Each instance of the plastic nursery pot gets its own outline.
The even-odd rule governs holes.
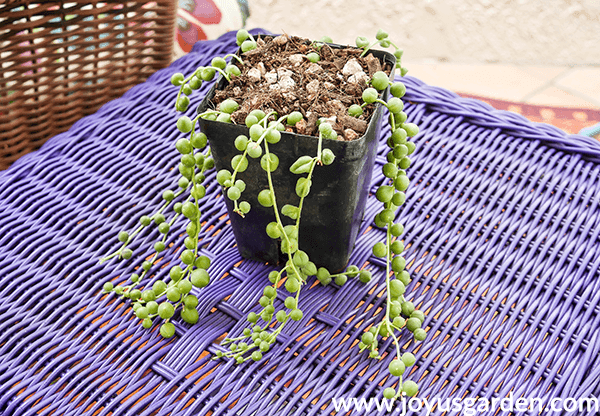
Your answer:
[[[305,198],[301,216],[299,234],[299,248],[305,251],[318,267],[325,267],[332,272],[342,271],[346,266],[353,248],[364,212],[369,190],[378,144],[376,138],[383,111],[382,106],[378,103],[364,135],[352,141],[323,140],[323,148],[330,148],[336,156],[332,165],[315,167],[310,194]],[[239,252],[245,258],[265,261],[272,264],[279,264],[287,261],[287,255],[280,251],[280,241],[271,239],[266,233],[266,225],[275,220],[273,207],[262,207],[256,198],[261,190],[268,189],[267,173],[260,167],[260,159],[249,159],[248,169],[236,177],[245,181],[246,187],[241,199],[251,203],[251,211],[243,218],[233,211],[233,202],[224,197]],[[272,173],[273,184],[279,210],[285,203],[297,206],[299,199],[295,192],[296,182],[300,176],[290,172],[290,166],[302,155],[316,156],[318,138],[282,131],[280,142],[270,145],[269,150],[279,157],[279,168]],[[231,170],[231,159],[240,152],[234,146],[235,138],[240,135],[249,136],[249,130],[246,126],[201,119],[199,121],[201,131],[207,135],[217,171],[224,169]],[[215,84],[198,107],[198,113],[215,107],[210,103],[216,91],[224,88],[227,81],[221,77]],[[393,74],[396,60],[392,54],[382,51],[369,51],[383,63],[391,65]],[[284,225],[295,223],[290,218],[281,216]],[[388,93],[387,88],[382,95],[385,100]],[[340,44],[331,47],[341,48]]]

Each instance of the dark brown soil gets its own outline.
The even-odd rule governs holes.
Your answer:
[[[275,38],[268,36],[257,41],[258,48],[241,55],[245,65],[239,67],[242,72],[240,76],[234,77],[224,90],[217,92],[212,101],[216,105],[228,98],[236,100],[241,107],[231,116],[235,124],[244,124],[245,117],[251,110],[276,111],[280,116],[299,110],[306,119],[293,127],[287,126],[287,131],[309,135],[317,135],[316,121],[321,117],[330,118],[334,129],[338,134],[338,140],[351,140],[361,137],[375,108],[372,104],[365,107],[363,115],[357,118],[349,117],[347,110],[351,104],[362,104],[362,93],[367,87],[367,81],[376,71],[383,70],[389,75],[391,68],[388,64],[383,69],[377,58],[370,54],[360,58],[361,49],[347,47],[339,49],[324,45],[319,48],[306,39],[282,35]],[[313,51],[320,55],[320,61],[312,64],[305,55]]]

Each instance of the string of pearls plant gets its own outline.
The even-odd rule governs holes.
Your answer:
[[[335,156],[331,150],[323,147],[323,140],[337,140],[337,134],[327,119],[318,120],[318,136],[315,140],[315,154],[300,156],[289,170],[298,176],[295,189],[298,204],[279,206],[271,175],[278,169],[279,159],[274,151],[286,126],[294,126],[304,118],[298,110],[284,115],[254,109],[244,118],[250,134],[235,138],[235,146],[239,153],[231,161],[231,169],[220,170],[215,176],[224,193],[234,204],[234,211],[243,217],[251,210],[250,204],[242,198],[247,184],[237,177],[255,159],[265,172],[269,185],[256,196],[263,207],[272,207],[275,221],[268,224],[265,231],[269,237],[280,241],[281,251],[287,255],[287,261],[280,271],[272,271],[268,276],[270,284],[265,287],[260,301],[261,313],[250,312],[246,318],[251,325],[239,337],[227,338],[221,344],[230,346],[228,351],[217,353],[214,359],[227,358],[240,363],[250,360],[259,361],[272,346],[289,321],[300,321],[303,316],[300,298],[301,289],[313,275],[325,286],[333,282],[341,286],[351,277],[368,284],[372,276],[370,271],[350,264],[344,273],[331,274],[326,268],[318,268],[304,251],[299,249],[298,237],[303,205],[320,166],[334,164]],[[122,244],[115,252],[102,259],[101,263],[116,257],[127,260],[134,255],[129,245],[140,231],[154,223],[163,238],[155,242],[153,255],[142,262],[126,284],[105,283],[103,290],[131,300],[133,312],[144,328],[151,328],[156,320],[160,325],[160,334],[167,339],[174,335],[175,327],[171,321],[178,311],[182,320],[193,325],[198,321],[198,298],[191,293],[193,288],[202,288],[208,285],[210,260],[199,253],[200,213],[200,200],[206,195],[205,172],[214,167],[206,135],[195,128],[200,117],[231,124],[231,115],[240,107],[234,99],[225,99],[216,110],[208,110],[191,119],[185,115],[177,120],[178,131],[190,135],[175,142],[180,155],[178,189],[165,191],[162,196],[164,203],[156,212],[140,217],[140,226],[130,234],[122,230],[117,238]],[[405,203],[405,192],[410,182],[406,174],[415,145],[410,139],[419,132],[417,125],[408,122],[402,98],[407,90],[402,82],[391,82],[387,74],[379,70],[372,77],[369,87],[362,92],[362,105],[354,104],[347,109],[350,116],[359,117],[366,106],[378,103],[388,108],[391,136],[386,140],[390,149],[383,170],[387,182],[378,188],[376,196],[383,209],[374,217],[375,225],[386,232],[385,241],[373,245],[373,255],[385,259],[386,268],[385,281],[386,305],[385,314],[362,335],[359,345],[360,352],[368,350],[370,358],[380,359],[379,340],[392,336],[396,354],[388,369],[391,376],[399,378],[395,387],[387,387],[382,394],[389,399],[402,395],[415,396],[418,390],[416,383],[402,378],[406,368],[416,363],[415,355],[402,351],[396,332],[405,328],[412,332],[415,340],[423,341],[427,334],[421,327],[426,317],[403,297],[411,276],[405,269],[404,245],[401,239],[404,225],[394,222],[398,208]],[[242,56],[232,54],[213,58],[210,66],[200,67],[187,77],[180,73],[173,74],[171,83],[180,88],[174,108],[181,112],[187,111],[190,101],[188,96],[219,73],[229,81],[242,73],[239,67],[244,65],[243,54],[256,48],[256,40],[245,29],[236,33]],[[180,214],[187,218],[185,248],[180,255],[181,264],[171,265],[167,281],[157,280],[150,286],[152,267],[164,251],[168,233]],[[392,46],[402,75],[407,71],[399,65],[402,53],[388,38],[388,34],[380,29],[372,43],[363,37],[356,38],[356,46],[363,49],[362,57],[375,45]],[[319,62],[319,47],[332,40],[326,37],[312,44],[313,50],[306,55],[311,62]],[[287,291],[283,309],[276,310],[274,301],[279,290]],[[379,96],[390,86],[390,97],[386,102]],[[294,220],[293,225],[283,225],[282,215]],[[172,203],[172,213],[169,220],[164,213]],[[173,202],[184,194],[185,202]]]

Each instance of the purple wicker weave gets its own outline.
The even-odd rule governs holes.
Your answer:
[[[99,266],[98,259],[116,248],[118,231],[133,229],[139,217],[157,207],[164,189],[176,189],[178,156],[174,147],[177,115],[171,105],[177,93],[168,80],[173,72],[187,73],[236,48],[234,35],[228,34],[216,41],[198,43],[192,52],[45,144],[41,150],[23,157],[0,175],[0,413],[6,415],[326,415],[334,413],[333,396],[379,397],[389,384],[387,367],[394,354],[390,341],[380,347],[385,357],[379,362],[357,352],[358,337],[375,320],[374,312],[383,302],[384,272],[381,261],[371,256],[371,246],[384,235],[371,221],[380,205],[372,196],[367,203],[366,217],[350,262],[361,265],[368,261],[375,277],[367,286],[352,278],[344,287],[318,285],[302,293],[304,320],[287,325],[277,344],[259,363],[211,360],[224,334],[239,335],[248,324],[243,317],[257,305],[271,267],[239,257],[213,172],[207,176],[208,187],[203,209],[203,253],[212,259],[210,285],[198,292],[200,319],[196,326],[177,321],[175,338],[163,340],[155,327],[146,331],[132,315],[129,304],[100,292],[105,280],[121,281],[132,273],[132,262],[112,261]],[[519,115],[494,110],[486,104],[405,77],[408,117],[421,127],[409,176],[413,179],[399,216],[406,230],[408,268],[413,278],[407,296],[427,314],[428,339],[415,345],[405,333],[400,341],[419,358],[408,377],[420,384],[419,397],[504,397],[577,398],[600,394],[600,207],[600,143],[581,136],[568,136],[552,126],[531,123]],[[153,279],[165,277],[167,263],[177,260],[184,236],[173,233],[163,259],[153,269]],[[149,229],[140,235],[133,246],[137,261],[148,256],[159,232]],[[384,180],[379,168],[385,161],[382,140],[372,189]],[[190,112],[199,103],[209,84],[191,98]]]

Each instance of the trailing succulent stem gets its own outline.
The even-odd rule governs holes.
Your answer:
[[[164,204],[157,212],[149,216],[144,214],[140,219],[140,226],[130,235],[122,230],[118,238],[122,244],[120,248],[108,256],[100,260],[101,263],[116,257],[130,259],[134,253],[127,246],[142,229],[154,223],[163,237],[153,245],[154,253],[140,264],[135,273],[130,276],[131,284],[114,286],[111,281],[104,284],[104,292],[113,292],[123,298],[128,298],[133,301],[132,308],[136,317],[140,319],[144,328],[152,327],[154,318],[159,317],[163,320],[159,333],[166,338],[173,337],[176,328],[170,321],[179,308],[182,320],[192,324],[198,322],[198,298],[191,293],[193,287],[202,288],[210,282],[207,270],[210,265],[210,259],[198,253],[198,235],[201,227],[200,220],[199,201],[207,191],[201,183],[205,180],[204,172],[214,166],[214,162],[210,157],[210,148],[203,152],[199,150],[194,153],[194,149],[206,148],[207,139],[202,133],[197,133],[191,140],[181,139],[177,144],[177,148],[182,154],[182,161],[179,166],[181,177],[178,182],[179,191],[166,190],[163,194]],[[184,215],[189,221],[186,231],[188,235],[184,243],[186,247],[180,255],[182,265],[171,266],[169,273],[170,279],[167,283],[162,280],[155,280],[151,286],[149,272],[166,248],[166,238],[173,224],[180,215]],[[176,198],[189,191],[189,196],[182,202],[174,202],[172,218],[168,221],[163,213]],[[143,282],[145,286],[143,291],[138,288]]]
[[[394,55],[396,58],[396,65],[400,70],[401,76],[405,76],[408,70],[406,68],[402,68],[400,64],[403,53],[403,50],[399,48],[390,40],[389,40],[387,32],[386,32],[381,29],[376,33],[376,40],[371,43],[369,41],[367,38],[361,36],[357,37],[355,42],[357,47],[363,49],[363,52],[361,53],[361,57],[364,57],[373,46],[379,45],[384,48],[393,47],[395,48]]]
[[[249,137],[240,134],[235,140],[235,146],[242,154],[233,157],[232,162],[233,173],[225,169],[218,172],[217,179],[235,205],[235,212],[243,205],[237,203],[245,189],[245,183],[239,179],[235,179],[238,172],[243,172],[248,166],[247,157],[260,160],[261,167],[266,172],[268,187],[258,193],[258,201],[263,207],[272,208],[275,221],[268,224],[265,231],[269,237],[280,241],[282,253],[287,254],[288,259],[284,267],[279,271],[274,271],[269,274],[270,285],[265,288],[259,302],[263,309],[260,313],[250,312],[247,318],[254,328],[245,331],[244,336],[225,340],[224,344],[230,344],[230,351],[217,353],[217,357],[231,357],[240,363],[248,359],[261,360],[263,352],[267,352],[289,320],[297,321],[302,319],[303,314],[299,306],[300,291],[310,276],[317,276],[322,283],[327,284],[334,278],[339,285],[345,283],[347,277],[342,274],[332,276],[325,268],[318,268],[309,258],[307,253],[299,249],[298,237],[302,210],[305,198],[309,194],[315,169],[319,165],[331,165],[336,157],[331,150],[323,147],[323,140],[331,140],[337,138],[337,134],[325,119],[320,122],[315,156],[301,156],[290,168],[291,172],[300,176],[297,181],[295,191],[299,199],[297,205],[289,205],[279,206],[273,184],[272,173],[278,168],[279,159],[270,149],[270,145],[275,146],[281,140],[281,133],[285,128],[283,123],[292,126],[303,119],[302,113],[295,112],[270,120],[274,113],[266,114],[260,110],[252,110],[245,119],[245,123],[249,128]],[[281,281],[289,295],[284,302],[285,309],[276,312],[274,303]],[[284,225],[282,219],[284,215],[295,222],[291,225]],[[249,337],[251,341],[238,343],[234,342]],[[359,274],[358,268],[354,267],[353,275]],[[227,99],[221,103],[220,109],[225,104],[229,105]],[[258,325],[258,318],[263,320],[263,325]],[[249,358],[246,353],[253,350]],[[248,211],[241,210],[241,215]],[[363,275],[371,275],[365,271]]]
[[[232,201],[234,212],[243,217],[253,208],[243,197],[247,184],[238,176],[245,171],[250,163],[259,163],[266,175],[268,186],[256,196],[262,207],[272,208],[274,221],[268,224],[265,231],[269,237],[279,241],[281,251],[288,256],[282,269],[268,273],[269,282],[258,302],[262,310],[247,314],[247,320],[251,325],[238,337],[226,338],[221,344],[230,346],[227,352],[218,351],[215,358],[232,358],[239,364],[249,360],[259,361],[274,343],[288,321],[300,321],[304,315],[300,307],[300,291],[312,275],[324,286],[334,282],[341,287],[350,276],[368,284],[372,276],[370,271],[351,264],[344,273],[332,274],[323,267],[318,268],[300,247],[299,232],[305,198],[309,195],[313,178],[319,174],[319,166],[334,164],[335,154],[324,145],[329,140],[336,140],[338,135],[327,118],[318,120],[318,137],[315,141],[315,154],[300,156],[289,170],[298,177],[295,188],[298,201],[296,205],[278,203],[272,175],[280,167],[276,151],[283,130],[304,120],[303,114],[297,111],[282,115],[255,109],[244,118],[249,134],[238,136],[233,144],[240,153],[231,158],[231,169],[221,169],[216,176],[225,196]],[[179,309],[182,320],[191,324],[198,322],[198,299],[191,291],[208,285],[210,260],[199,252],[201,223],[200,200],[207,193],[203,183],[206,171],[214,166],[207,143],[207,136],[195,130],[199,118],[231,123],[231,115],[240,107],[234,99],[225,99],[217,109],[206,111],[194,117],[182,116],[177,121],[177,129],[190,137],[177,140],[176,147],[180,155],[178,190],[163,192],[164,203],[156,213],[140,217],[140,226],[130,234],[123,231],[117,236],[122,246],[100,262],[116,258],[130,259],[134,254],[128,245],[142,229],[154,223],[163,237],[154,244],[154,253],[144,260],[130,279],[131,283],[117,285],[107,281],[103,290],[132,300],[134,313],[144,328],[150,328],[158,316],[161,336],[168,338],[174,335],[175,327],[170,321]],[[405,269],[404,245],[400,237],[404,230],[402,225],[394,222],[398,208],[405,203],[405,192],[410,182],[406,174],[415,145],[408,139],[418,134],[418,126],[408,122],[402,99],[407,88],[400,82],[392,82],[386,73],[379,71],[373,75],[369,86],[362,93],[362,104],[354,104],[347,109],[350,116],[359,117],[367,105],[382,104],[388,109],[391,135],[386,142],[390,148],[383,170],[386,181],[376,192],[376,198],[383,204],[382,209],[375,217],[375,225],[385,230],[386,240],[373,246],[373,255],[386,259],[386,310],[362,337],[359,346],[360,351],[369,350],[370,357],[379,359],[378,338],[392,337],[397,356],[389,365],[390,376],[398,377],[397,387],[384,389],[385,398],[397,398],[403,393],[413,397],[419,389],[414,382],[402,379],[407,366],[413,365],[417,359],[411,353],[402,351],[396,331],[405,328],[412,332],[416,341],[424,340],[427,334],[421,327],[425,318],[404,295],[411,276]],[[172,84],[180,87],[174,107],[184,113],[190,104],[188,96],[219,73],[229,82],[242,72],[239,67],[245,65],[242,57],[231,54],[213,58],[209,66],[199,68],[186,78],[179,72],[171,77]],[[150,285],[152,268],[166,248],[166,237],[180,214],[188,219],[184,249],[180,254],[180,264],[171,266],[168,281],[156,280]],[[372,43],[360,36],[355,43],[363,50],[362,57],[375,45],[394,46],[398,67],[402,52],[388,38],[388,34],[380,30]],[[242,54],[257,48],[257,42],[246,30],[239,30],[236,39]],[[275,300],[280,289],[287,292],[283,307],[277,310]],[[311,45],[317,50],[332,39],[325,37]],[[319,55],[313,51],[305,55],[310,62],[319,62]],[[389,86],[391,95],[387,101],[382,99],[382,94]],[[169,218],[164,213],[176,199]],[[285,226],[282,217],[288,217],[293,223]],[[407,71],[401,67],[402,76]]]

